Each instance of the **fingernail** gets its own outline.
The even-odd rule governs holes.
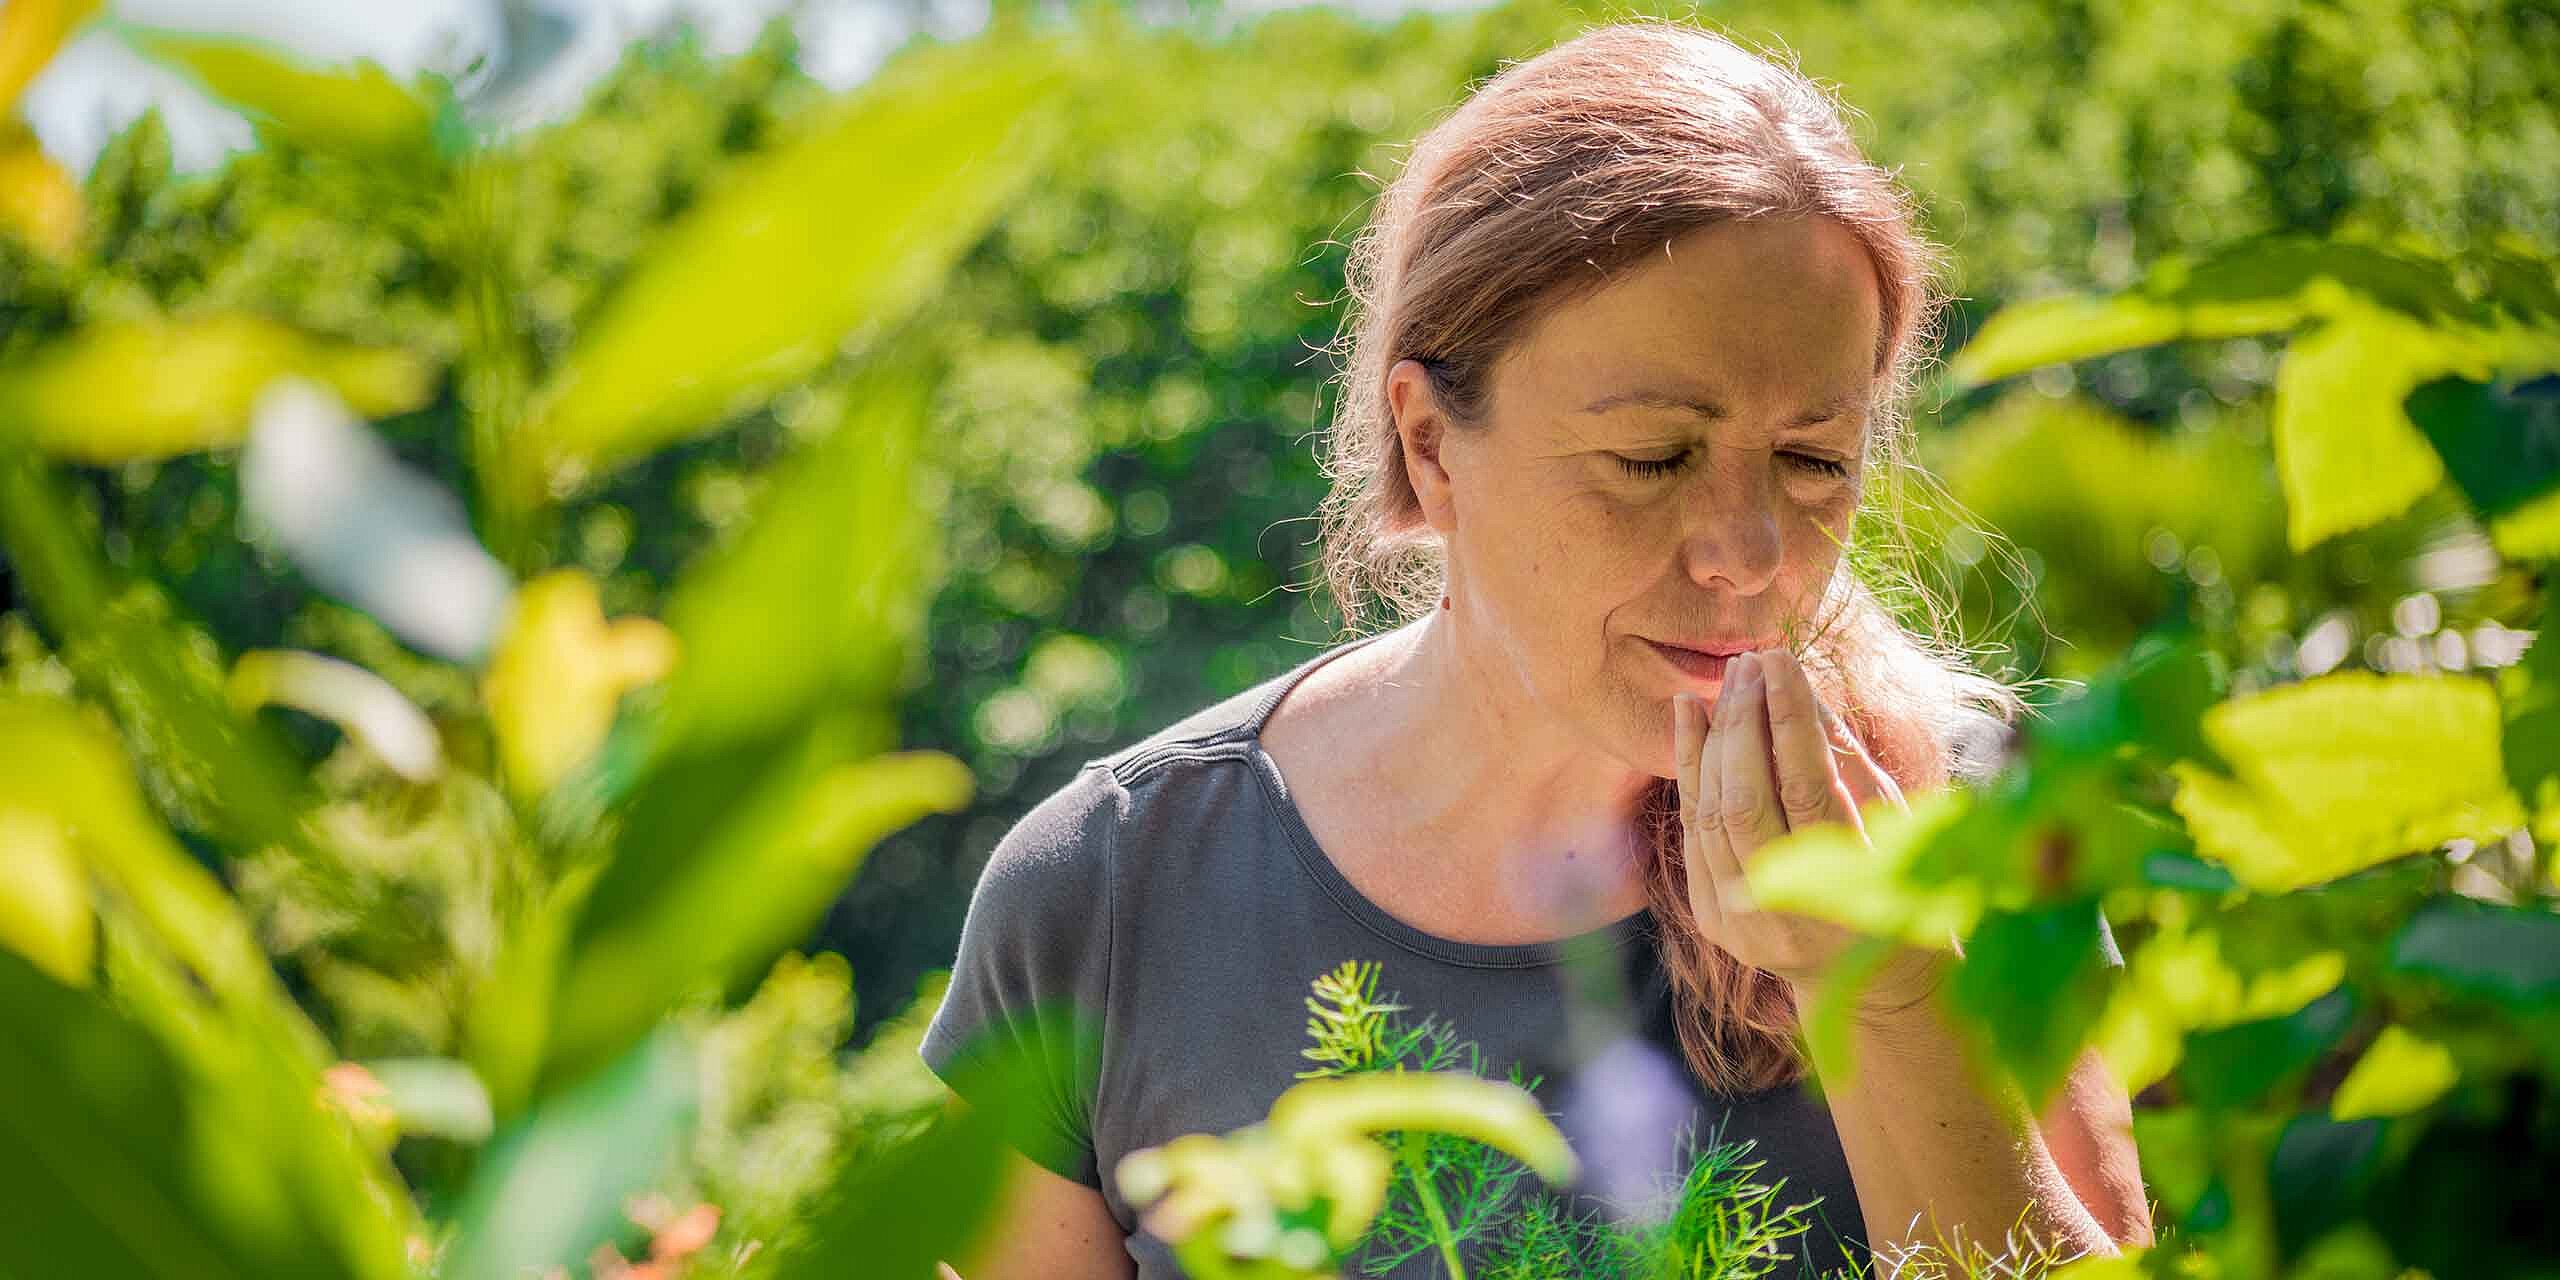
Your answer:
[[[1759,662],[1756,652],[1746,651],[1732,659],[1733,680],[1736,685],[1745,685],[1757,679],[1759,674]]]

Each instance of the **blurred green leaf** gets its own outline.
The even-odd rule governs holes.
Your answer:
[[[702,429],[814,368],[857,326],[886,324],[911,306],[1029,179],[1045,150],[1024,125],[1061,79],[1055,50],[984,41],[900,58],[828,119],[728,176],[644,255],[542,390],[520,440],[531,486],[548,485],[562,469],[608,469]]]
[[[10,808],[0,802],[0,891],[0,950],[16,951],[53,979],[73,986],[87,985],[96,952],[96,928],[87,876],[75,855],[63,826],[45,815]]]
[[[2331,1101],[2330,1115],[2339,1121],[2406,1114],[2425,1108],[2454,1084],[2460,1074],[2451,1051],[2441,1043],[2422,1037],[2398,1024],[2389,1025],[2365,1051],[2340,1084]]]
[[[1967,1027],[1981,1035],[1992,1055],[2039,1111],[2067,1076],[2102,1013],[2108,994],[2108,971],[2099,943],[2099,907],[2093,897],[2013,912],[1990,912],[1966,939],[1964,956],[1950,981],[1948,996],[1952,1007],[1967,1016]]]
[[[1748,867],[1752,893],[1763,907],[1829,920],[1874,935],[1943,951],[1973,927],[1983,908],[1981,887],[1969,881],[1923,884],[1906,875],[1907,869],[1941,833],[1960,821],[1971,808],[1971,793],[1950,787],[1912,798],[1906,810],[1878,805],[1863,814],[1868,825],[1864,835],[1838,823],[1797,830],[1765,847]]]
[[[2560,916],[2546,909],[2505,907],[2457,897],[2430,902],[2412,917],[2391,944],[2390,963],[2396,970],[2425,977],[2456,993],[2490,1001],[2515,1010],[2538,1012],[2560,1007]]]
[[[407,350],[353,346],[311,336],[263,317],[242,313],[216,313],[194,317],[112,321],[85,326],[0,367],[0,430],[47,453],[72,461],[103,465],[227,447],[241,442],[260,394],[279,378],[299,375],[327,384],[362,415],[379,416],[415,409],[432,395],[432,365]]]
[[[2346,1032],[2356,1005],[2349,990],[2341,987],[2289,1015],[2200,1032],[2187,1038],[2180,1078],[2190,1099],[2209,1109],[2247,1106],[2302,1073]]]
[[[2499,708],[2489,684],[2469,677],[2344,672],[2223,703],[2205,714],[2204,737],[2233,770],[2229,777],[2183,761],[2173,769],[2180,783],[2173,804],[2194,833],[2199,850],[2225,864],[2244,885],[2272,894],[2319,883],[2459,837],[2487,839],[2516,828],[2524,819],[2498,760]]]
[[[0,1143],[10,1154],[0,1165],[0,1273],[26,1276],[76,1274],[107,1280],[149,1276],[198,1280],[341,1277],[354,1273],[327,1240],[306,1234],[282,1207],[245,1198],[223,1178],[239,1163],[258,1161],[277,1134],[210,1130],[194,1112],[195,1089],[177,1062],[143,1030],[94,999],[51,981],[14,954],[0,953],[0,1020],[15,1031],[0,1038]]]
[[[192,977],[236,1012],[278,1014],[299,1021],[259,950],[247,921],[220,881],[177,844],[152,813],[115,738],[65,702],[0,693],[0,814],[30,817],[69,837],[67,847],[110,886],[118,898],[153,928],[165,946],[192,969]],[[315,1047],[318,1039],[303,1025],[295,1043]]]
[[[128,27],[126,37],[137,49],[188,74],[214,97],[307,147],[363,153],[425,153],[430,142],[434,112],[418,94],[398,84],[378,65],[363,60],[344,70],[305,67],[286,55],[241,39]]]
[[[918,647],[938,558],[933,525],[919,492],[918,450],[926,430],[926,384],[912,369],[877,371],[854,382],[844,420],[781,465],[742,531],[688,570],[672,591],[665,616],[676,637],[678,658],[664,697],[667,742],[681,749],[768,733],[822,706],[873,707],[897,696]]]
[[[765,749],[727,748],[722,757],[673,760],[639,796],[624,822],[624,837],[589,898],[565,958],[544,1077],[573,1076],[620,1049],[680,1001],[706,989],[725,994],[760,974],[775,956],[804,938],[880,838],[929,813],[949,811],[965,803],[973,785],[965,765],[938,752],[872,753],[843,731],[818,727]]]
[[[595,1246],[626,1231],[623,1206],[628,1198],[648,1188],[672,1159],[694,1122],[695,1086],[690,1045],[670,1027],[635,1045],[597,1073],[546,1098],[494,1140],[457,1209],[458,1237],[441,1274],[457,1280],[513,1280],[549,1267],[580,1264]]]
[[[395,1116],[400,1133],[438,1137],[475,1144],[489,1138],[493,1123],[491,1102],[485,1089],[466,1063],[443,1058],[370,1059],[360,1065],[385,1089],[385,1103]]]

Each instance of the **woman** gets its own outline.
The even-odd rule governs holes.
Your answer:
[[[1790,1202],[1818,1195],[1849,1256],[1950,1232],[1995,1243],[2019,1225],[2066,1249],[2103,1253],[2150,1232],[2123,1093],[2089,1057],[2045,1116],[1972,1084],[1932,992],[1945,957],[1909,950],[1865,988],[1854,1038],[1858,1071],[1814,1100],[1792,1030],[1810,983],[1852,938],[1834,927],[1753,907],[1744,872],[1756,848],[1797,825],[1838,821],[1975,767],[2017,699],[1888,619],[1846,555],[1860,506],[1884,512],[1907,466],[1897,403],[1931,320],[1930,260],[1902,191],[1854,147],[1834,103],[1804,78],[1693,27],[1643,22],[1602,28],[1504,71],[1422,139],[1355,248],[1339,408],[1328,445],[1327,576],[1351,618],[1373,597],[1411,620],[1349,644],[1088,766],[1004,838],[981,880],[925,1055],[941,1071],[978,1035],[1046,1050],[1059,1084],[1035,1102],[1048,1130],[970,1280],[1177,1275],[1107,1176],[1129,1150],[1257,1121],[1302,1065],[1306,982],[1347,959],[1376,960],[1404,1006],[1450,1020],[1485,1056],[1569,1085],[1592,1047],[1566,1014],[1563,960],[1605,954],[1632,980],[1640,1022],[1686,1066],[1699,1129],[1753,1142]],[[1021,1033],[1035,1005],[1074,1004],[1099,1034],[1078,1047]]]

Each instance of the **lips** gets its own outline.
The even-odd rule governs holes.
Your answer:
[[[1737,645],[1722,651],[1695,649],[1648,640],[1644,643],[1685,675],[1700,680],[1721,682],[1728,661],[1733,655],[1745,651],[1749,646]]]

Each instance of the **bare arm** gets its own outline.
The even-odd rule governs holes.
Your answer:
[[[2133,1137],[2130,1099],[2108,1072],[2095,1050],[2085,1050],[2039,1121],[2047,1146],[2075,1193],[2109,1235],[2120,1244],[2147,1245],[2154,1241],[2151,1213]]]
[[[958,1261],[957,1269],[945,1267],[945,1280],[956,1275],[971,1280],[1135,1280],[1135,1265],[1100,1191],[1060,1175],[1018,1155],[1009,1156],[1004,1202],[994,1223],[973,1251]]]
[[[1932,1001],[1902,1014],[1863,1018],[1850,1037],[1855,1070],[1831,1090],[1835,1120],[1855,1180],[1870,1244],[1883,1257],[1906,1245],[1966,1242],[1998,1252],[2014,1225],[2042,1243],[2075,1253],[2113,1255],[2119,1241],[2135,1242],[2118,1224],[2138,1220],[2142,1239],[2149,1238],[2136,1175],[2130,1209],[2104,1191],[2089,1203],[2019,1096],[2002,1090],[1987,1094],[1971,1074],[1954,1029]],[[2116,1144],[2131,1163],[2130,1133],[2108,1142],[2083,1123],[2065,1094],[2062,1148],[2092,1185],[2103,1185]],[[1839,1064],[1815,1064],[1827,1080],[1841,1080]]]

